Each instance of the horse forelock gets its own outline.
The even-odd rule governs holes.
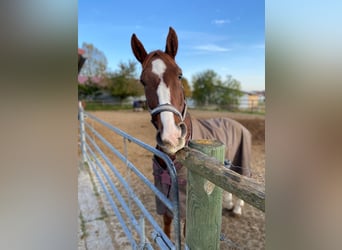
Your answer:
[[[159,58],[167,65],[177,66],[177,65],[174,59],[170,56],[164,52],[160,50],[155,50],[157,51],[153,51],[148,54],[143,63],[142,66],[143,71],[145,70],[147,66],[151,63],[151,61],[157,57],[161,57]]]

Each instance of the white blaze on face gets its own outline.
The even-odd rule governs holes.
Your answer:
[[[161,121],[163,125],[163,132],[161,135],[161,139],[170,142],[174,146],[178,146],[178,140],[181,136],[181,129],[176,126],[173,113],[168,111],[164,111],[160,113]],[[152,72],[158,76],[160,80],[160,83],[157,89],[157,94],[160,105],[165,104],[171,104],[170,89],[166,85],[163,78],[163,75],[166,69],[165,63],[161,59],[157,59],[152,62]]]

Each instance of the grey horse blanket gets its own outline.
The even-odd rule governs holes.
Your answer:
[[[226,145],[226,149],[225,158],[230,161],[233,165],[231,169],[240,174],[250,177],[251,175],[250,169],[251,153],[251,135],[249,131],[239,123],[229,118],[214,118],[212,119],[192,119],[192,140],[197,139],[215,139],[220,141]],[[171,186],[171,181],[167,170],[162,169],[159,165],[156,160],[153,160],[153,171],[155,186],[169,198],[169,194]],[[175,163],[178,179],[179,189],[180,217],[185,219],[186,203],[186,189],[187,169],[183,167],[178,163]],[[160,200],[156,198],[157,213],[161,215],[167,213],[170,218],[172,214]]]

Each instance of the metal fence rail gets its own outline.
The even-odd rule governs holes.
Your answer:
[[[204,106],[202,105],[196,105],[192,99],[187,102],[190,103],[189,106],[190,109],[218,110],[223,110],[235,112],[237,111],[241,112],[256,113],[265,113],[266,109],[265,105],[265,101],[255,100],[242,100],[237,103],[225,104],[227,105],[209,104]],[[109,99],[104,101],[98,100],[85,100],[89,110],[103,110],[123,108],[130,108],[134,109],[134,101],[130,101],[128,102],[122,103],[118,101],[114,101]],[[141,110],[146,109],[145,107]]]
[[[109,202],[112,209],[121,225],[123,230],[129,241],[133,249],[153,249],[153,245],[150,243],[149,239],[156,243],[160,249],[181,249],[181,240],[179,210],[178,188],[178,184],[175,167],[171,159],[165,154],[137,139],[117,128],[99,119],[94,115],[84,112],[82,105],[79,103],[80,136],[82,157],[83,161],[88,164],[93,175],[96,176]],[[153,185],[128,158],[127,155],[123,154],[116,148],[91,125],[89,121],[95,122],[104,126],[111,131],[123,138],[124,142],[129,141],[161,158],[166,164],[170,174],[171,178],[172,187],[170,191],[171,201]],[[168,238],[154,218],[136,194],[130,185],[129,181],[125,179],[115,165],[103,151],[96,141],[100,141],[106,147],[122,162],[126,165],[129,170],[138,177],[141,182],[157,196],[169,209],[173,214],[174,241]],[[133,201],[140,212],[139,219],[131,210],[118,187],[119,183],[124,188],[127,193],[129,198]],[[145,235],[145,218],[149,222],[153,229],[150,235],[150,238]],[[111,175],[115,176],[117,181],[112,180]],[[86,115],[87,121],[84,120]],[[120,211],[119,206],[122,208]]]

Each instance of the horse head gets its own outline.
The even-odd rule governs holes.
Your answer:
[[[175,57],[177,53],[178,45],[178,39],[175,31],[170,27],[166,42],[166,46],[165,51],[157,50],[147,53],[143,45],[134,33],[131,40],[131,46],[135,57],[142,64],[142,72],[140,76],[140,81],[144,87],[147,104],[151,115],[151,120],[157,131],[156,139],[158,147],[168,154],[173,155],[179,150],[183,148],[189,138],[188,127],[189,129],[189,122],[184,92],[182,84],[182,71],[175,61]]]

